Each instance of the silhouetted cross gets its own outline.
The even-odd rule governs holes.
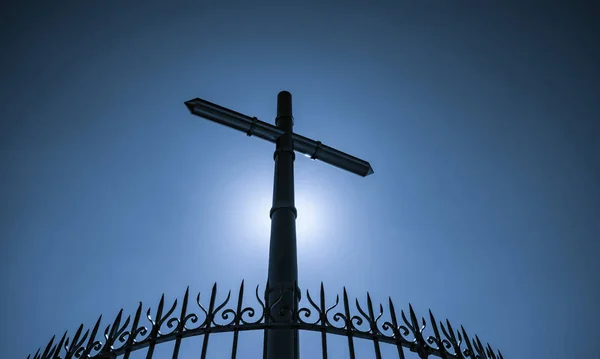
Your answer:
[[[273,318],[266,318],[266,322],[288,321],[292,320],[287,313],[293,313],[300,299],[300,292],[297,286],[298,277],[295,221],[297,216],[294,199],[294,177],[293,164],[296,151],[316,159],[364,177],[373,174],[373,169],[368,162],[342,152],[297,134],[293,132],[293,123],[291,93],[283,91],[278,94],[276,126],[197,98],[184,103],[193,114],[244,132],[249,136],[255,136],[277,144],[274,155],[275,165],[273,203],[270,213],[271,221],[271,231],[269,258],[267,305],[271,302]],[[265,339],[267,358],[272,359],[299,358],[298,329],[268,329]]]

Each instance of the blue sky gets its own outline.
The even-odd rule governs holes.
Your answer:
[[[370,3],[298,2],[156,2],[78,1],[26,3],[2,5],[2,118],[0,130],[0,211],[2,307],[0,358],[24,358],[63,330],[74,331],[81,322],[91,326],[100,313],[110,319],[122,308],[132,315],[139,301],[155,307],[163,291],[168,299],[181,298],[186,288],[208,294],[215,280],[221,289],[237,289],[242,278],[251,287],[266,281],[274,145],[190,115],[182,102],[198,97],[273,123],[278,91],[289,90],[294,98],[295,131],[371,162],[376,174],[365,179],[299,156],[295,162],[300,287],[316,292],[322,280],[333,299],[345,287],[364,302],[367,290],[378,304],[391,296],[398,307],[407,308],[409,301],[422,316],[428,309],[488,341],[508,358],[597,357],[600,290],[600,196],[599,53],[592,27],[593,12],[578,5],[503,4],[489,1],[375,1]],[[241,335],[252,355],[257,354],[259,333]],[[213,357],[227,357],[213,342]],[[361,350],[366,359],[373,353],[367,345]],[[300,344],[319,338],[307,333]],[[303,357],[311,357],[310,347],[304,344]],[[343,355],[343,337],[335,353]],[[199,356],[199,344],[189,352]]]

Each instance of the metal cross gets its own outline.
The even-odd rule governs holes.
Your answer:
[[[278,94],[277,103],[277,116],[275,120],[275,126],[259,120],[255,117],[250,117],[198,98],[184,102],[188,109],[193,114],[244,132],[249,136],[258,137],[276,144],[273,193],[273,202],[270,212],[271,226],[268,275],[266,301],[272,305],[271,318],[265,319],[274,323],[274,328],[267,330],[265,337],[265,351],[267,359],[290,359],[299,357],[298,329],[277,329],[275,325],[278,320],[288,322],[295,319],[289,317],[289,313],[294,313],[300,299],[300,292],[297,286],[298,275],[297,262],[296,231],[295,222],[297,215],[294,199],[294,169],[295,151],[364,177],[373,174],[372,166],[367,162],[297,134],[293,132],[292,100],[290,92],[283,91]]]

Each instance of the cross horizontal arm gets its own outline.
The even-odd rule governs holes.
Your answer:
[[[275,142],[278,137],[283,134],[284,131],[273,125],[228,109],[204,100],[198,98],[184,102],[191,113],[198,116],[238,130],[271,142]]]
[[[184,102],[191,113],[204,118],[246,133],[249,137],[252,135],[274,143],[284,133],[283,130],[274,125],[259,120],[201,99],[197,98]],[[370,175],[374,173],[370,163],[325,145],[318,141],[312,140],[300,135],[292,133],[294,150],[304,154],[314,159],[317,159],[329,164],[348,171],[363,177]]]

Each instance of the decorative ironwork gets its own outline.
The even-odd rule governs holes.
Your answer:
[[[350,303],[345,287],[342,294],[342,304],[338,294],[333,304],[327,305],[324,287],[321,283],[318,301],[306,290],[306,301],[301,301],[298,309],[276,313],[272,310],[286,291],[292,291],[294,295],[299,295],[294,289],[266,288],[262,300],[257,285],[254,295],[257,303],[253,306],[244,306],[244,281],[239,288],[237,303],[230,306],[231,290],[223,302],[217,304],[217,283],[213,285],[207,308],[202,305],[200,292],[195,299],[197,307],[193,312],[189,302],[189,286],[184,294],[183,301],[177,314],[177,298],[166,311],[164,293],[161,298],[154,315],[150,307],[145,313],[148,324],[142,324],[143,305],[140,301],[134,316],[124,318],[122,308],[112,323],[106,326],[100,339],[102,315],[91,329],[84,330],[83,324],[79,326],[74,335],[70,336],[65,332],[57,343],[54,336],[43,350],[39,349],[30,359],[68,359],[77,358],[86,359],[115,358],[119,356],[128,359],[131,352],[148,347],[147,358],[152,358],[155,346],[160,343],[175,341],[173,358],[177,358],[182,339],[204,334],[201,357],[205,359],[210,333],[233,332],[232,358],[236,357],[239,331],[277,328],[296,329],[321,332],[323,358],[327,358],[327,334],[347,336],[350,358],[354,359],[354,338],[362,338],[372,341],[376,358],[381,358],[380,347],[381,343],[396,345],[399,358],[404,359],[406,349],[417,354],[421,358],[435,357],[465,359],[503,359],[501,352],[495,352],[489,344],[484,345],[477,336],[471,338],[462,326],[459,330],[454,329],[448,320],[438,322],[429,310],[429,321],[433,334],[424,333],[428,323],[423,316],[420,321],[409,303],[408,315],[402,309],[398,318],[392,299],[388,299],[388,310],[384,319],[384,306],[380,304],[377,313],[368,292],[366,308],[355,298],[355,308],[351,309]],[[268,300],[268,293],[279,292],[277,299],[271,304]]]

